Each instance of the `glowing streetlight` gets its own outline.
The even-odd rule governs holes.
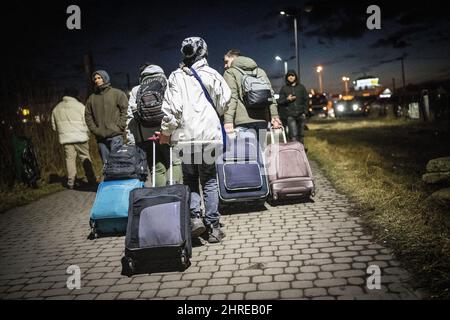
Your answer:
[[[318,66],[316,70],[318,74],[319,80],[320,93],[323,93],[323,85],[322,74],[323,68],[322,66]]]
[[[288,68],[287,61],[284,61],[280,56],[276,56],[275,59],[276,61],[280,61],[284,62],[284,74],[286,75],[288,71]]]
[[[350,80],[350,78],[349,77],[345,77],[345,75],[342,79],[345,85],[345,95],[348,95],[348,83]]]

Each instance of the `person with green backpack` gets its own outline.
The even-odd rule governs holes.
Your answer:
[[[266,136],[269,121],[274,128],[280,128],[282,124],[278,114],[277,105],[273,96],[274,92],[266,73],[262,68],[259,68],[255,61],[249,57],[241,56],[239,50],[234,49],[229,51],[224,57],[225,69],[224,78],[231,90],[231,99],[225,110],[224,119],[224,127],[227,133],[232,133],[235,131],[253,131],[261,145],[266,140]]]

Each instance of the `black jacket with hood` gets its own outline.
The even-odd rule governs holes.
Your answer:
[[[307,90],[302,84],[298,83],[298,77],[295,71],[289,70],[285,77],[286,83],[281,89],[279,93],[280,97],[277,101],[278,105],[278,110],[281,118],[285,119],[289,116],[297,117],[304,113],[306,114],[308,109],[308,103],[309,99]],[[295,75],[296,79],[295,85],[290,84],[287,79],[289,75]],[[291,102],[286,99],[290,95],[296,96],[296,100]]]

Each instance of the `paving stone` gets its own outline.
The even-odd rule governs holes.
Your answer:
[[[335,295],[352,296],[361,295],[363,294],[363,290],[360,287],[356,286],[340,286],[342,287],[337,287],[329,288],[328,290],[329,294],[334,296]]]
[[[254,292],[249,292],[245,295],[245,299],[248,300],[271,300],[278,299],[279,297],[279,293],[276,291],[258,291]]]
[[[121,275],[121,258],[123,254],[123,237],[101,238],[92,241],[87,239],[89,228],[86,218],[95,198],[95,192],[63,192],[49,196],[21,208],[2,213],[0,251],[2,258],[0,262],[0,299],[147,299],[163,300],[206,299],[227,299],[234,300],[257,299],[410,299],[418,298],[422,295],[412,291],[405,281],[411,276],[403,269],[390,250],[374,242],[373,236],[365,234],[361,218],[350,216],[354,206],[344,195],[338,194],[312,160],[312,167],[318,188],[318,194],[314,203],[288,204],[276,207],[267,206],[267,211],[222,216],[227,236],[221,244],[205,245],[194,248],[191,267],[184,272],[173,272],[136,276],[128,278]],[[368,292],[365,287],[366,270],[369,265],[378,265],[382,270],[382,290]],[[66,270],[69,265],[78,265],[82,272],[82,290],[69,291],[65,286],[68,276]],[[56,241],[53,234],[65,235]],[[32,222],[33,228],[31,234],[28,227]]]

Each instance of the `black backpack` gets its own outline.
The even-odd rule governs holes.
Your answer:
[[[110,180],[133,179],[138,179],[145,182],[147,175],[147,161],[145,152],[141,148],[131,145],[122,145],[121,147],[111,150],[107,160],[104,165],[103,169],[104,179],[106,181]]]
[[[164,116],[164,114],[161,108],[162,106],[164,95],[167,85],[167,81],[165,77],[161,75],[150,75],[143,78],[140,84],[140,87],[137,93],[136,99],[137,107],[137,120],[143,127],[152,128],[159,127]]]

